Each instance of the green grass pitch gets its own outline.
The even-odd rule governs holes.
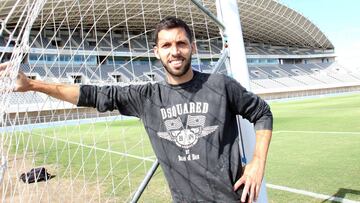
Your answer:
[[[360,94],[348,94],[348,95],[270,103],[274,116],[274,133],[269,152],[266,173],[266,179],[267,183],[328,195],[335,195],[360,202]],[[131,194],[137,187],[151,165],[150,159],[154,159],[151,147],[146,134],[139,120],[127,120],[105,123],[76,125],[34,130],[30,132],[17,132],[13,135],[10,148],[12,154],[32,154],[30,158],[36,166],[44,165],[53,166],[57,173],[58,178],[67,178],[92,183],[97,181],[102,183],[104,194],[120,201],[128,201]],[[162,173],[159,169],[144,195],[143,200],[151,200],[151,202],[170,202],[170,196]],[[322,202],[323,200],[302,195],[268,188],[268,194],[270,202]],[[121,153],[133,155],[133,157],[120,155]],[[142,160],[135,157],[142,157],[147,160]]]
[[[353,200],[360,201],[360,94],[352,94],[341,96],[327,97],[286,102],[272,102],[271,105],[275,120],[274,133],[269,153],[266,175],[268,183],[329,195],[334,195]],[[320,202],[323,200],[313,199],[307,197],[290,193],[268,189],[269,199],[275,202],[315,202]]]

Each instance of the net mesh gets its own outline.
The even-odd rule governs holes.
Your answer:
[[[1,28],[0,37],[1,62],[8,62],[7,67],[0,75],[1,163],[0,172],[1,186],[0,197],[3,202],[128,202],[151,166],[155,158],[148,139],[140,120],[122,116],[115,112],[99,113],[93,109],[81,108],[36,92],[17,93],[13,92],[18,71],[22,71],[29,77],[50,82],[73,83],[105,85],[126,85],[134,83],[156,82],[164,79],[164,72],[161,64],[155,57],[152,50],[154,45],[153,36],[154,25],[161,19],[170,15],[183,18],[191,27],[197,44],[197,52],[193,57],[193,69],[211,73],[216,62],[220,57],[223,46],[218,27],[189,1],[171,0],[55,0],[17,0],[1,0],[0,13]],[[161,170],[157,171],[143,194],[141,201],[162,202],[169,202],[171,198],[169,190]],[[45,167],[51,175],[48,181],[25,184],[19,180],[20,175],[37,167]],[[203,1],[204,6],[215,12],[215,1]],[[216,68],[221,72],[226,68]]]

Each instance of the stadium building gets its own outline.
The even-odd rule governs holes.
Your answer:
[[[70,6],[65,1],[55,4],[49,2],[45,4],[41,14],[35,21],[30,34],[29,44],[31,48],[28,55],[24,58],[22,68],[30,77],[42,80],[54,80],[64,82],[87,84],[92,83],[102,84],[107,83],[124,83],[146,81],[157,81],[165,79],[162,65],[156,59],[151,50],[154,45],[152,34],[154,25],[163,17],[167,15],[176,15],[187,21],[192,27],[197,44],[198,52],[193,61],[194,69],[211,72],[212,67],[220,56],[223,49],[223,41],[219,33],[219,29],[215,23],[208,19],[189,1],[163,1],[159,4],[152,1],[130,1],[125,7],[123,2],[109,2],[106,6],[100,1],[96,1],[91,4],[86,1],[78,1],[78,7],[67,10]],[[293,10],[275,1],[270,0],[262,1],[251,1],[239,0],[239,5],[247,58],[251,80],[251,90],[267,98],[278,98],[292,96],[324,93],[325,88],[326,92],[349,91],[354,87],[350,83],[359,83],[360,77],[354,73],[350,74],[335,62],[334,46],[321,30],[305,17]],[[17,23],[23,14],[21,9],[11,10],[14,1],[6,1],[7,5],[3,7],[1,16],[2,20],[10,13],[10,17],[2,28],[2,35],[0,39],[0,50],[3,56],[2,61],[10,60],[13,46],[22,42],[16,40]],[[203,1],[204,6],[216,13],[215,3],[211,1]],[[87,7],[95,7],[97,13],[86,12]],[[277,95],[280,91],[287,94]],[[147,12],[141,12],[145,7]],[[8,35],[15,32],[15,36]]]

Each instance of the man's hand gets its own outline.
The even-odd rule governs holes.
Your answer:
[[[234,186],[234,190],[237,190],[240,186],[244,184],[244,187],[243,192],[241,198],[241,202],[245,202],[246,200],[246,196],[249,194],[248,202],[250,203],[256,200],[258,197],[261,185],[262,180],[264,175],[265,161],[259,159],[255,157],[250,163],[245,166],[244,172],[241,178],[236,182]]]
[[[30,90],[30,82],[29,84],[30,79],[21,71],[20,70],[17,76],[16,87],[15,85],[14,91],[19,92],[25,92]],[[9,62],[5,62],[0,64],[0,76],[2,77],[6,77],[10,74],[5,72],[6,68],[11,64]]]
[[[266,161],[269,146],[272,135],[272,130],[257,130],[256,133],[256,141],[254,153],[252,161],[248,164],[244,168],[242,177],[236,182],[233,188],[235,192],[240,186],[244,184],[243,192],[241,198],[241,202],[246,202],[246,196],[249,194],[248,203],[255,201],[258,197],[260,190],[261,184],[263,179]]]
[[[31,79],[27,78],[27,76],[21,71],[19,71],[17,78],[16,85],[14,91],[19,92],[24,92],[29,91],[30,87],[30,85],[29,80]]]

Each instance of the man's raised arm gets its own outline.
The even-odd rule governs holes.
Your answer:
[[[61,84],[49,83],[37,80],[33,80],[28,78],[27,77],[23,72],[19,71],[17,78],[16,85],[14,91],[18,92],[35,91],[41,92],[58,99],[69,102],[76,105],[78,101],[79,95],[79,85]],[[4,63],[0,64],[0,73],[4,71],[9,64],[7,63]]]

